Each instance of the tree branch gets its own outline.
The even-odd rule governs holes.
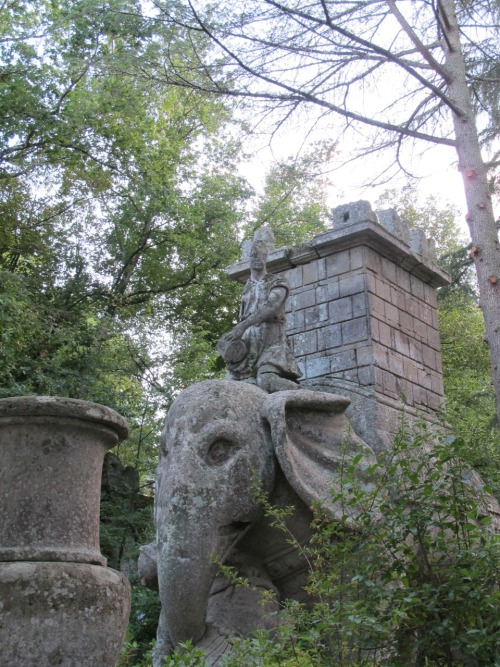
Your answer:
[[[426,60],[433,70],[440,75],[447,84],[450,82],[450,77],[448,73],[427,49],[415,33],[402,14],[396,4],[395,0],[386,0],[388,7],[399,23],[401,27],[410,39],[424,59]]]

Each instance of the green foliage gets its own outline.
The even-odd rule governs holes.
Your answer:
[[[446,402],[446,419],[451,423],[453,430],[464,441],[463,456],[484,478],[493,489],[496,496],[500,497],[500,434],[495,413],[495,395],[491,380],[491,366],[485,336],[484,321],[480,309],[473,300],[450,298],[441,304],[439,314]]]
[[[443,205],[437,195],[430,195],[422,201],[419,195],[416,185],[413,181],[409,181],[402,189],[389,189],[382,193],[376,202],[377,208],[394,207],[401,216],[407,220],[410,226],[421,229],[427,237],[433,238],[436,242],[438,255],[445,255],[458,250],[466,244],[465,236],[460,230],[457,223],[458,208],[448,202]]]
[[[461,462],[463,443],[450,437],[441,437],[430,447],[431,437],[426,431],[410,434],[402,430],[391,452],[385,456],[373,490],[369,493],[356,482],[353,465],[347,469],[346,482],[336,501],[363,507],[359,520],[360,533],[347,533],[337,526],[319,524],[315,566],[310,591],[321,598],[312,615],[326,613],[324,643],[329,653],[351,664],[373,664],[406,665],[416,659],[417,664],[460,665],[464,661],[472,665],[494,664],[500,645],[500,625],[495,611],[500,595],[500,542],[485,527],[489,521],[481,507],[481,491],[476,486],[470,469]]]
[[[194,647],[190,641],[183,643],[176,647],[171,655],[165,659],[164,663],[165,667],[205,667],[205,655],[203,651]]]
[[[150,478],[156,455],[154,444],[162,411],[179,387],[212,372],[212,361],[197,353],[194,364],[183,373],[172,373],[178,355],[186,358],[186,344],[206,351],[227,328],[233,315],[234,286],[225,278],[223,268],[238,255],[238,228],[246,214],[245,203],[252,191],[234,172],[235,143],[226,130],[231,108],[195,93],[153,84],[142,75],[144,66],[153,72],[165,50],[188,63],[190,48],[175,31],[140,15],[140,5],[130,0],[115,0],[104,8],[93,0],[36,1],[28,7],[16,1],[0,8],[0,62],[0,114],[2,118],[0,161],[0,212],[3,223],[0,233],[0,384],[2,396],[38,393],[96,400],[116,409],[129,420],[132,435],[120,449],[120,458]]]
[[[253,215],[254,221],[252,227],[258,228],[263,225],[270,226],[275,235],[277,247],[300,243],[327,229],[330,213],[326,203],[326,180],[323,174],[326,165],[333,150],[329,143],[317,144],[307,153],[301,157],[290,157],[274,165],[266,175],[264,190]]]
[[[115,489],[110,493],[103,493],[101,503],[100,545],[102,553],[107,559],[109,567],[120,569],[123,565],[128,566],[137,562],[139,546],[148,543],[154,538],[152,520],[153,497],[141,496],[136,490],[126,491],[119,491]]]
[[[157,594],[132,582],[132,599],[130,620],[128,630],[118,667],[150,667],[152,658],[152,639],[156,634],[156,628],[160,611],[160,605]]]

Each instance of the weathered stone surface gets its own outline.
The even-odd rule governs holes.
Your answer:
[[[72,399],[52,397],[17,397],[0,400],[0,550],[0,561],[27,560],[61,560],[102,564],[106,563],[99,550],[99,508],[101,473],[105,452],[128,434],[128,428],[124,419],[114,411],[98,404]]]
[[[408,245],[410,244],[410,230],[408,222],[404,219],[402,219],[394,209],[387,209],[383,210],[377,210],[376,215],[379,223],[392,234]]]
[[[138,570],[139,580],[142,585],[152,590],[158,591],[157,553],[156,552],[156,541],[140,547],[138,562]]]
[[[291,288],[286,324],[298,365],[303,374],[299,383],[303,386],[323,380],[328,382],[339,381],[372,391],[373,399],[379,402],[377,413],[387,412],[387,419],[377,420],[377,424],[392,423],[392,406],[394,402],[410,410],[424,411],[432,423],[443,399],[435,291],[435,287],[447,283],[447,276],[437,268],[432,252],[432,244],[416,233],[411,235],[408,226],[393,209],[378,212],[378,219],[367,202],[355,202],[338,207],[334,212],[334,225],[330,231],[315,236],[307,245],[311,252],[301,255],[309,260],[298,267],[285,270],[284,275]],[[380,439],[389,441],[392,434],[383,432]],[[270,272],[279,269],[268,261]],[[293,249],[288,249],[289,256],[293,256]],[[373,354],[366,355],[369,347]]]
[[[111,569],[88,564],[36,562],[2,562],[0,566],[0,667],[113,667],[117,664],[127,625],[130,609],[130,584],[122,574]]]
[[[296,363],[285,331],[286,313],[286,302],[290,289],[287,281],[281,277],[267,273],[266,267],[269,245],[266,241],[265,229],[261,228],[256,234],[250,250],[250,278],[247,282],[242,298],[240,312],[240,321],[231,331],[222,336],[217,345],[217,349],[227,364],[228,377],[234,380],[253,383],[270,393],[277,391],[298,388],[297,381],[301,373]]]
[[[363,200],[358,201],[338,206],[333,209],[333,226],[350,225],[360,222],[369,221],[377,222],[377,218],[372,209],[370,202]]]
[[[101,491],[108,494],[119,493],[138,493],[140,488],[140,482],[139,471],[132,466],[123,466],[119,458],[111,452],[107,452],[104,458],[101,485]]]
[[[232,632],[245,632],[262,616],[256,595],[222,593],[213,588],[220,561],[233,565],[245,576],[255,576],[263,588],[275,587],[278,597],[303,596],[305,561],[300,549],[291,548],[286,535],[272,527],[256,497],[255,486],[270,495],[270,502],[277,507],[294,506],[295,514],[288,519],[290,532],[303,544],[310,536],[310,503],[320,500],[332,516],[337,517],[345,510],[331,501],[330,490],[338,485],[345,456],[363,454],[367,466],[375,461],[373,453],[350,429],[345,413],[349,399],[304,390],[282,391],[269,395],[256,386],[241,382],[213,380],[191,386],[178,397],[170,409],[162,436],[156,488],[155,510],[157,537],[158,580],[162,610],[158,631],[158,645],[166,647],[190,639],[196,642],[213,641],[222,651],[227,647],[218,635],[207,629],[207,608],[211,624]],[[142,553],[147,558],[145,579],[152,580],[149,553]],[[217,665],[221,653],[214,649],[209,665]],[[154,663],[160,666],[162,656],[159,650]],[[351,507],[353,520],[357,510]]]

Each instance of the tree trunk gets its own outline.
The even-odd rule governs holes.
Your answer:
[[[463,116],[453,115],[459,165],[462,174],[468,210],[467,220],[473,245],[472,252],[475,261],[481,307],[484,316],[487,340],[489,346],[493,370],[493,383],[496,394],[496,410],[498,423],[500,423],[500,250],[497,227],[494,217],[487,179],[487,172],[481,154],[475,122],[475,116],[467,83],[465,66],[455,10],[454,0],[439,0],[439,10],[444,37],[443,42],[446,68],[450,77],[448,85],[448,94],[463,112]]]

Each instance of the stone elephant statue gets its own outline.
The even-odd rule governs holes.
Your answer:
[[[343,516],[343,510],[332,501],[331,489],[337,488],[345,456],[362,454],[361,463],[371,467],[376,461],[373,451],[352,432],[345,414],[349,399],[335,395],[299,389],[268,394],[255,385],[229,380],[210,380],[191,386],[180,394],[169,411],[161,440],[155,500],[156,547],[145,547],[142,556],[142,577],[152,587],[156,566],[161,608],[154,665],[159,667],[174,645],[189,639],[207,651],[207,665],[217,665],[224,653],[231,649],[230,638],[233,634],[246,634],[257,627],[271,627],[277,623],[277,614],[266,614],[278,609],[279,601],[287,598],[304,599],[303,587],[307,579],[307,564],[299,546],[307,543],[311,535],[311,504],[319,500],[333,519]],[[287,525],[297,544],[291,547],[289,536],[272,526],[256,496],[256,485],[267,495],[271,504],[278,507],[294,506],[294,514],[287,519]],[[219,574],[220,562],[232,565],[256,586],[252,591],[236,586]],[[258,589],[270,589],[276,594],[265,610],[258,605]]]

